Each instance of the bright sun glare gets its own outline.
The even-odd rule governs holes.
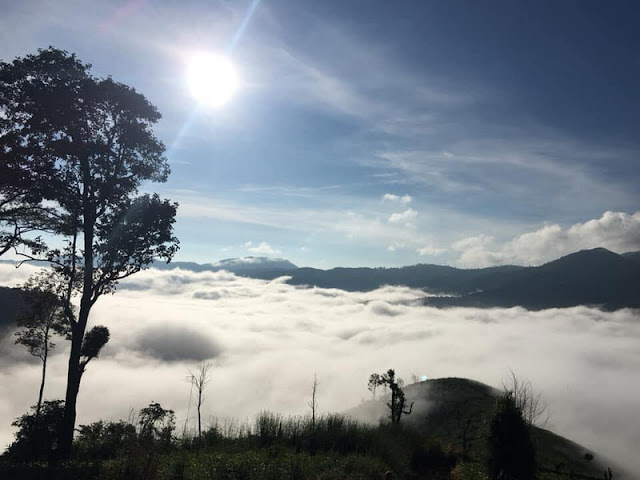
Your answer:
[[[190,58],[187,68],[187,81],[189,89],[194,98],[201,104],[212,107],[218,107],[228,102],[238,88],[239,80],[237,74],[233,65],[227,57],[210,53],[199,53]]]

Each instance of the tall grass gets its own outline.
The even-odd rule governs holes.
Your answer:
[[[212,419],[200,438],[185,428],[168,443],[163,430],[158,429],[157,435],[145,435],[139,425],[127,422],[100,422],[82,427],[75,444],[76,461],[72,465],[49,467],[42,465],[23,468],[0,460],[0,478],[30,478],[120,480],[191,480],[218,479],[241,480],[283,480],[380,479],[386,470],[392,470],[400,476],[432,464],[441,465],[433,453],[445,455],[441,449],[425,449],[425,439],[415,431],[387,424],[373,425],[363,424],[341,414],[327,414],[312,420],[311,416],[286,416],[263,410],[251,420]]]

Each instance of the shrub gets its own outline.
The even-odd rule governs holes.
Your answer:
[[[79,428],[79,434],[75,443],[79,457],[92,460],[113,458],[133,447],[136,441],[136,432],[135,427],[131,424],[123,421],[111,422],[98,421],[88,425],[81,425]]]
[[[536,466],[534,445],[531,440],[527,423],[523,417],[522,412],[517,406],[511,393],[506,393],[498,399],[494,413],[490,423],[488,462],[488,472],[491,479],[501,478],[506,479],[511,478],[521,480],[531,480],[535,478]]]
[[[19,428],[16,434],[16,440],[8,448],[7,455],[15,461],[21,462],[45,460],[51,460],[58,446],[58,433],[63,420],[64,412],[64,400],[43,401],[39,415],[36,415],[37,406],[31,406],[32,413],[26,413],[11,424]]]

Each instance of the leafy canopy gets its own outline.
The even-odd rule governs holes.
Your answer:
[[[0,63],[0,163],[8,174],[0,179],[0,192],[6,199],[11,192],[30,192],[20,197],[44,217],[37,228],[65,238],[65,247],[48,249],[36,244],[28,258],[46,258],[56,266],[71,288],[76,288],[89,257],[92,279],[89,292],[92,303],[100,295],[113,289],[118,280],[138,271],[152,261],[154,257],[169,260],[177,251],[177,241],[172,231],[177,205],[152,194],[134,196],[144,181],[164,182],[169,174],[164,145],[153,134],[152,127],[161,117],[156,108],[133,88],[108,78],[97,78],[88,73],[91,65],[81,63],[73,54],[51,47],[8,63]]]

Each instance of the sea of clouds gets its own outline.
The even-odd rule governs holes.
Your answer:
[[[291,414],[307,413],[314,373],[319,380],[318,399],[320,412],[343,411],[369,398],[367,383],[369,374],[395,368],[400,377],[469,377],[499,388],[511,370],[530,381],[551,407],[549,428],[635,470],[640,470],[640,461],[636,454],[640,441],[638,410],[640,397],[640,312],[631,310],[606,312],[584,307],[529,312],[523,309],[436,309],[420,305],[425,292],[403,287],[386,287],[366,293],[291,286],[283,279],[269,281],[241,278],[226,272],[159,271],[151,268],[121,283],[116,294],[102,297],[92,310],[91,325],[108,325],[112,338],[99,358],[90,363],[82,383],[78,406],[78,420],[81,425],[99,419],[126,419],[130,413],[155,401],[175,411],[180,429],[187,418],[190,390],[188,371],[207,359],[214,364],[203,410],[206,417],[246,419],[265,409]],[[36,401],[41,366],[6,335],[0,341],[0,447],[9,444],[14,436],[10,423]],[[64,398],[66,367],[66,343],[61,340],[50,362],[45,398]],[[37,270],[29,266],[0,265],[0,285],[15,286]]]

